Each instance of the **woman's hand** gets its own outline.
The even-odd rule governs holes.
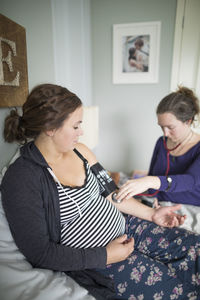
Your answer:
[[[120,188],[116,198],[122,200],[130,199],[133,196],[141,193],[149,189],[149,188],[158,189],[159,189],[161,183],[159,177],[155,176],[146,176],[141,178],[129,180],[124,184]]]
[[[176,214],[175,211],[180,209],[181,207],[181,205],[179,204],[177,205],[164,207],[160,206],[156,203],[155,207],[155,211],[153,215],[152,216],[152,221],[158,225],[161,226],[166,227],[170,227],[170,228],[182,225],[184,222],[186,218],[186,215],[183,216],[179,214]]]
[[[109,264],[119,262],[124,260],[133,252],[134,248],[134,240],[135,239],[131,238],[127,240],[127,236],[125,233],[124,235],[112,241],[106,246],[107,254],[107,264]]]

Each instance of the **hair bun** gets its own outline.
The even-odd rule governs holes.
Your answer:
[[[177,93],[181,94],[187,97],[191,97],[191,98],[195,97],[193,90],[188,88],[184,86],[178,86],[178,88]]]

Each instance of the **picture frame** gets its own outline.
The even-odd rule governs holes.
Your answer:
[[[159,63],[160,41],[161,21],[157,21],[155,22],[136,23],[122,24],[114,24],[113,27],[113,84],[128,84],[151,83],[158,83]]]

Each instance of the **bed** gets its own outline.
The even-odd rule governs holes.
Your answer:
[[[78,285],[73,279],[60,272],[55,272],[48,270],[36,268],[32,267],[18,249],[12,237],[3,209],[0,194],[0,271],[0,299],[5,300],[64,300],[68,299],[73,300],[94,300],[94,297],[88,294],[87,290]],[[20,155],[18,150],[10,162],[11,163]],[[5,172],[7,167],[7,166],[5,166],[0,175],[0,182]]]
[[[32,267],[18,249],[12,237],[2,206],[1,199],[1,194],[0,197],[0,271],[0,299],[5,300],[64,300],[68,299],[73,300],[94,300],[94,297],[88,294],[87,290],[78,285],[73,279],[60,272],[55,272],[48,270],[36,268]],[[184,226],[185,227],[190,230],[200,233],[200,207],[189,207],[184,206],[180,212],[187,215],[188,217]],[[122,172],[112,173],[111,171],[111,175],[115,181],[119,186],[131,177],[137,178],[135,177],[142,176],[140,172],[136,171],[130,176]],[[8,166],[5,166],[0,174],[0,182],[6,170]],[[14,161],[19,155],[19,150],[18,150],[8,165]]]

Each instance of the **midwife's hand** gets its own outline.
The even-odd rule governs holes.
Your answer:
[[[154,214],[152,216],[152,221],[158,225],[161,226],[168,227],[172,228],[173,227],[179,226],[183,224],[186,218],[186,215],[184,215],[176,214],[175,211],[180,209],[181,207],[181,205],[179,204],[177,205],[164,207],[156,205],[155,207],[156,207]]]
[[[146,176],[141,178],[129,180],[124,184],[121,186],[117,194],[117,199],[124,200],[129,199],[133,196],[141,193],[149,189],[149,188],[158,189],[159,189],[160,185],[160,181],[159,177],[155,176]]]
[[[125,260],[133,251],[134,249],[134,240],[135,239],[131,238],[127,240],[127,235],[124,235],[112,241],[106,246],[107,254],[107,264],[115,263],[121,261]]]

